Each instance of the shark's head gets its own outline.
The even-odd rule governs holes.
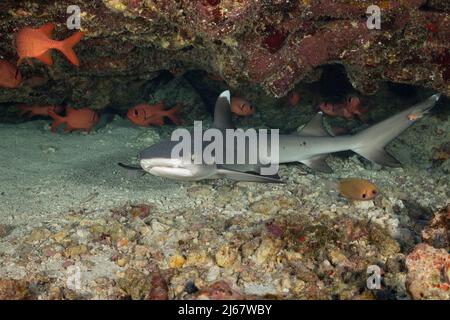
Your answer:
[[[178,142],[174,141],[163,141],[143,150],[140,154],[140,165],[145,171],[157,176],[180,180],[186,180],[193,181],[211,178],[213,178],[215,174],[215,165],[194,164],[192,158],[188,159],[187,160],[181,157],[172,157],[172,150]]]
[[[217,169],[216,165],[198,164],[194,164],[192,154],[185,157],[173,157],[172,152],[178,143],[180,142],[176,141],[164,140],[142,151],[139,156],[142,169],[154,175],[169,178],[180,180],[188,180],[193,181],[211,178],[215,178],[217,174]],[[215,125],[221,128],[232,127],[230,107],[230,91],[225,91],[217,98],[215,109]],[[194,141],[191,141],[192,145],[191,150],[194,150]]]
[[[280,177],[270,176],[265,176],[255,173],[251,173],[234,170],[231,168],[225,168],[219,164],[204,164],[206,163],[197,164],[195,160],[194,153],[187,155],[173,156],[174,150],[180,142],[176,141],[164,140],[142,151],[139,156],[142,169],[153,175],[178,180],[193,181],[226,177],[240,181],[247,181],[273,183],[281,183]],[[234,125],[232,121],[230,107],[230,93],[228,90],[223,92],[217,99],[215,107],[214,122],[213,126],[220,130],[233,129]],[[205,141],[196,141],[202,145],[202,152],[207,144]],[[195,150],[195,142],[191,140],[191,151]]]

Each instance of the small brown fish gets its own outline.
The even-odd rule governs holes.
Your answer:
[[[246,100],[242,98],[238,97],[232,97],[231,100],[231,112],[239,116],[248,116],[253,115],[256,111],[254,107]]]
[[[367,180],[358,178],[348,178],[346,179],[342,179],[338,184],[338,189],[341,195],[350,200],[370,200],[374,198],[378,193],[378,189],[374,184]]]
[[[294,107],[298,105],[301,100],[301,96],[297,91],[293,90],[288,95],[288,105],[292,107]]]
[[[416,112],[408,115],[408,120],[413,121],[415,121],[421,118],[426,114],[429,112],[427,111],[424,112],[420,111],[418,112]]]

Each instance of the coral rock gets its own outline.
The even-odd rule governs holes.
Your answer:
[[[415,299],[450,299],[450,283],[447,275],[448,275],[450,264],[450,255],[445,249],[436,249],[426,244],[419,244],[412,253],[407,256],[406,260],[406,264],[408,271],[406,282],[407,288],[411,295]]]
[[[436,214],[429,224],[422,232],[422,237],[423,241],[436,248],[445,248],[449,249],[450,245],[450,204],[448,206]]]
[[[339,63],[344,66],[354,87],[364,93],[374,93],[382,81],[422,85],[450,95],[449,41],[450,27],[448,16],[449,6],[442,1],[429,1],[425,4],[432,10],[423,10],[424,1],[389,1],[375,0],[370,3],[380,6],[383,11],[381,30],[368,30],[366,11],[369,4],[365,1],[267,1],[253,0],[231,1],[169,1],[105,0],[80,0],[76,2],[83,10],[82,25],[87,34],[75,50],[81,61],[80,69],[70,68],[62,58],[56,60],[50,77],[60,85],[10,90],[0,88],[0,102],[20,101],[24,103],[59,103],[65,100],[99,109],[112,105],[126,105],[143,98],[142,86],[160,75],[160,70],[199,69],[221,75],[227,83],[237,89],[249,83],[258,84],[268,93],[278,97],[286,95],[297,83],[314,77],[324,64]],[[3,0],[0,5],[0,32],[4,37],[0,55],[9,59],[16,55],[13,45],[14,31],[25,25],[38,26],[42,24],[42,12],[48,21],[61,21],[60,15],[67,10],[65,2],[39,1],[32,6],[13,0]],[[24,69],[24,77],[38,76]]]

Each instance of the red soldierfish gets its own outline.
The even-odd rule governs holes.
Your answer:
[[[49,116],[53,118],[54,122],[52,123],[51,130],[52,132],[56,132],[57,128],[62,124],[65,123],[66,125],[64,132],[70,132],[74,130],[84,130],[88,132],[98,123],[99,119],[98,114],[94,111],[90,109],[86,108],[80,109],[76,109],[69,107],[67,107],[66,117],[57,114],[52,110],[48,110]]]
[[[137,125],[148,127],[149,125],[164,126],[164,117],[168,117],[174,124],[179,125],[181,124],[181,119],[177,116],[181,109],[181,105],[179,104],[169,110],[165,110],[165,105],[163,101],[162,101],[154,105],[150,105],[146,103],[140,104],[128,110],[127,115],[128,119],[132,122]]]
[[[17,33],[16,42],[16,46],[19,57],[18,66],[26,59],[35,58],[48,65],[52,65],[53,61],[51,55],[51,49],[56,49],[62,52],[71,63],[79,67],[79,61],[73,49],[74,46],[80,41],[84,34],[83,32],[79,31],[63,41],[58,41],[51,39],[55,24],[49,23],[41,27],[36,29],[28,27],[23,28]]]
[[[20,86],[23,80],[20,71],[13,65],[7,61],[2,59],[0,59],[0,87],[11,88],[16,88]]]

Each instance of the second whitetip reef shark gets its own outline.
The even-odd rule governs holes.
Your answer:
[[[279,154],[277,164],[299,162],[315,170],[327,173],[333,172],[324,159],[331,153],[350,150],[369,160],[384,166],[397,167],[401,165],[393,156],[387,153],[384,149],[388,144],[430,110],[440,98],[440,94],[434,94],[425,100],[354,135],[332,136],[323,128],[323,116],[320,112],[308,123],[304,126],[300,133],[288,135],[279,135]],[[193,155],[187,160],[180,158],[172,158],[172,149],[180,142],[168,140],[163,140],[143,150],[139,155],[140,167],[118,164],[125,168],[145,171],[153,175],[168,178],[187,181],[196,181],[206,179],[228,178],[239,181],[275,183],[282,181],[278,175],[269,176],[260,174],[262,166],[258,158],[257,164],[196,164],[192,161]],[[230,91],[226,90],[220,94],[215,104],[214,119],[213,127],[223,132],[228,129],[235,129],[232,119]],[[251,149],[247,142],[243,151],[247,156]],[[205,141],[198,142],[205,148]]]

